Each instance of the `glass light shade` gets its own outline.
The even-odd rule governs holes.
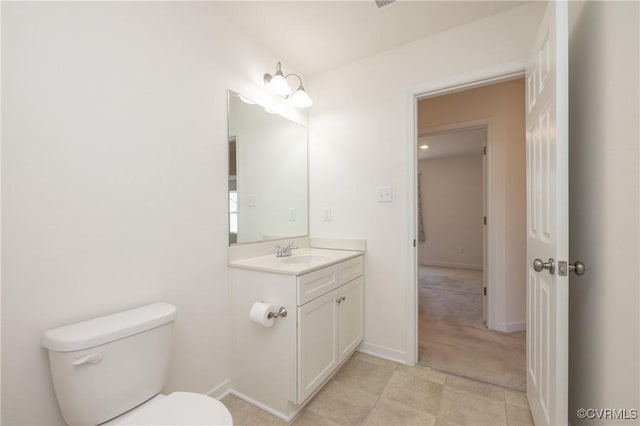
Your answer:
[[[305,108],[311,106],[313,102],[305,90],[300,86],[292,96],[291,101],[293,106],[301,108]]]
[[[282,74],[277,74],[272,77],[268,84],[269,89],[275,94],[282,97],[287,97],[291,94],[291,90],[285,78]]]

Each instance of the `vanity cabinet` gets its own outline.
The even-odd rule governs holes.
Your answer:
[[[233,367],[232,388],[237,395],[286,419],[294,416],[318,389],[355,350],[363,339],[364,297],[363,255],[353,257],[300,275],[283,274],[230,267],[231,298],[231,315]],[[255,301],[262,301],[287,309],[287,317],[278,318],[269,328],[250,321],[248,312]]]
[[[298,381],[297,388],[297,403],[303,402],[315,391],[356,348],[363,339],[363,302],[364,280],[362,276],[363,270],[363,257],[360,256],[298,277],[298,294],[302,296],[298,302],[302,305],[297,308],[297,337],[298,347],[297,370]],[[309,296],[315,294],[317,298],[310,300]]]
[[[297,308],[298,356],[297,362],[298,372],[297,402],[303,402],[330,376],[338,365],[351,355],[363,338],[363,301],[364,279],[360,276],[352,281]]]

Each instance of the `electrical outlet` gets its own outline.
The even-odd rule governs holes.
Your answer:
[[[332,212],[331,207],[324,207],[323,210],[323,220],[326,221],[331,221],[332,219]]]

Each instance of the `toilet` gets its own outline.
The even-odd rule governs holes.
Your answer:
[[[222,403],[206,395],[188,392],[174,392],[168,395],[160,394],[168,372],[171,349],[172,328],[177,308],[164,302],[150,305],[46,331],[42,337],[42,345],[48,349],[51,373],[56,397],[64,420],[70,425],[233,425],[231,414]]]

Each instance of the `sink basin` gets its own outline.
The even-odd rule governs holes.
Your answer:
[[[330,261],[332,258],[327,256],[311,254],[309,255],[293,255],[290,257],[285,258],[281,260],[282,263],[291,264],[302,264],[321,263]]]

